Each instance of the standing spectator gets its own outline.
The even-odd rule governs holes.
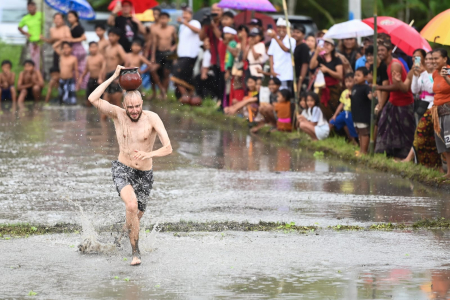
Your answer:
[[[216,92],[215,96],[222,101],[225,88],[224,74],[222,74],[220,70],[219,45],[220,40],[222,36],[222,29],[221,20],[223,12],[222,8],[218,7],[217,2],[211,6],[211,15],[206,17],[202,22],[202,28],[200,34],[200,38],[202,41],[206,38],[210,39],[209,40],[211,57],[211,64],[210,68],[214,73],[214,83],[213,81],[214,91]]]
[[[334,114],[339,104],[339,100],[341,93],[341,89],[340,82],[343,78],[343,65],[341,59],[335,55],[336,53],[333,39],[325,38],[324,41],[324,47],[322,48],[318,46],[310,62],[310,69],[316,69],[318,66],[323,73],[325,80],[325,87],[321,89],[321,97],[320,106],[325,117],[329,120]],[[324,55],[319,55],[322,51]]]
[[[144,37],[145,41],[144,51],[144,55],[149,59],[147,60],[151,60],[151,56],[152,52],[151,53],[152,41],[152,33],[158,29],[160,25],[159,22],[159,17],[161,13],[161,9],[158,7],[154,7],[152,10],[153,14],[154,22],[150,25],[146,27],[146,33]],[[153,76],[150,76],[151,90],[152,90],[150,99],[152,99],[156,98],[156,87],[157,85],[155,81]],[[163,77],[163,71],[162,73],[160,68],[159,71],[158,75],[160,78]]]
[[[201,63],[201,69],[200,73],[196,77],[196,85],[197,93],[200,97],[204,99],[208,96],[213,96],[215,90],[213,85],[214,79],[214,71],[210,70],[211,64],[211,58],[209,38],[205,38],[203,41],[203,57]]]
[[[260,31],[264,31],[263,28],[263,24],[261,20],[257,18],[253,18],[248,24],[247,23],[249,31],[252,31],[254,27],[255,28],[259,29]]]
[[[237,45],[233,49],[232,45],[228,45],[227,49],[234,58],[231,70],[230,92],[229,99],[229,103],[233,104],[237,101],[243,100],[245,91],[244,78],[249,76],[244,76],[244,64],[248,55],[249,47],[247,47],[247,42],[251,43],[254,42],[252,37],[248,38],[249,34],[248,28],[244,25],[240,25],[238,29],[238,37],[239,41]],[[265,55],[265,48],[263,44],[263,52]],[[256,27],[254,30],[259,31]]]
[[[403,159],[406,158],[413,144],[415,127],[413,96],[408,87],[402,88],[400,83],[392,80],[396,73],[400,73],[402,82],[406,80],[407,72],[400,61],[392,57],[392,45],[389,39],[385,38],[380,40],[378,47],[378,57],[384,61],[387,66],[387,73],[390,85],[384,86],[377,86],[377,90],[386,91],[390,92],[389,97],[389,101],[384,107],[379,120],[376,146],[375,153],[386,153],[387,156],[399,158]]]
[[[305,27],[300,24],[295,26],[294,25],[292,37],[296,40],[296,45],[294,53],[294,59],[298,93],[300,94],[301,90],[306,90],[308,83],[308,78],[307,78],[309,66],[310,57],[309,52],[309,47],[304,43],[305,31]]]
[[[173,68],[171,80],[175,83],[180,94],[184,96],[192,97],[193,93],[195,90],[193,79],[193,70],[200,48],[200,40],[199,35],[201,28],[200,22],[192,19],[193,13],[190,7],[184,8],[182,17],[179,17],[177,21],[181,24],[179,28],[179,45],[183,45],[182,47],[178,47],[177,52],[178,58],[176,63]]]
[[[77,12],[73,11],[69,11],[68,16],[67,14],[68,21],[70,25],[70,30],[72,38],[68,41],[72,43],[72,54],[77,58],[78,74],[75,78],[80,78],[86,67],[86,60],[87,54],[81,42],[86,40],[85,31],[83,27],[79,23],[79,17]],[[84,89],[86,88],[88,79],[86,76],[81,84],[81,88]]]
[[[265,76],[257,70],[262,70],[262,65],[266,62],[268,58],[266,52],[265,46],[263,42],[264,38],[263,32],[258,28],[256,27],[250,30],[248,42],[248,46],[244,54],[243,60],[248,59],[250,76],[263,78],[261,77]]]
[[[134,39],[138,37],[139,32],[144,35],[146,34],[145,28],[139,20],[132,13],[132,3],[126,0],[122,2],[118,1],[114,9],[109,17],[107,22],[109,26],[115,27],[121,30],[121,35],[119,41],[119,43],[127,53],[131,51],[131,44]],[[122,15],[118,15],[120,11]]]
[[[286,88],[293,92],[293,80],[294,76],[292,67],[292,63],[290,51],[291,51],[291,46],[293,51],[295,50],[296,42],[294,38],[289,38],[287,34],[286,27],[291,25],[290,23],[281,18],[279,18],[276,23],[277,27],[277,32],[272,31],[269,35],[272,39],[268,51],[270,61],[271,73],[277,76],[282,83],[281,89]]]
[[[166,99],[169,82],[169,76],[172,68],[175,51],[177,48],[176,40],[177,36],[176,30],[174,26],[168,24],[170,16],[167,12],[161,12],[159,19],[160,26],[153,29],[152,36],[152,41],[151,62],[153,66],[151,73],[154,80],[160,89],[161,95],[163,99]],[[156,72],[160,69],[162,69],[162,76]]]
[[[40,64],[40,48],[39,44],[40,40],[43,21],[43,17],[42,13],[37,11],[36,2],[30,1],[27,5],[28,14],[24,16],[21,20],[19,24],[18,29],[22,34],[26,36],[29,43],[29,50],[31,59],[39,70]],[[24,31],[23,29],[26,25],[28,31]]]
[[[349,65],[344,65],[344,70],[346,70],[346,74],[348,72],[353,72],[355,69],[356,62],[357,60],[360,56],[359,51],[358,52],[359,48],[356,38],[348,38],[340,41],[338,48],[338,52],[344,56],[347,60]]]
[[[53,20],[54,26],[50,28],[50,38],[48,39],[41,35],[41,39],[47,43],[52,44],[53,48],[60,48],[62,41],[70,39],[71,35],[70,28],[65,24],[64,19],[62,13],[55,13]],[[59,68],[59,56],[55,50],[53,53],[53,68]]]
[[[433,78],[434,82],[433,86],[434,96],[434,105],[431,109],[434,126],[436,144],[438,152],[444,155],[447,163],[450,162],[450,144],[449,140],[450,124],[450,80],[447,71],[450,67],[448,57],[448,52],[444,49],[440,48],[435,50],[434,50],[432,55],[434,64],[436,69],[433,73]],[[445,175],[446,179],[450,178],[450,168],[447,166],[447,174]]]
[[[372,56],[373,54],[373,39],[368,37],[367,36],[364,40],[363,45],[364,55],[357,59],[355,66],[355,70],[361,67],[362,67],[366,66],[366,62],[367,60],[366,58],[367,54],[367,49],[368,51],[369,47],[372,47]]]
[[[311,34],[306,37],[305,43],[308,47],[309,48],[309,52],[310,58],[314,53],[316,49],[317,44],[316,39],[314,35]]]

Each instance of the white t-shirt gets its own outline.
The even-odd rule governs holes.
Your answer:
[[[206,50],[203,54],[202,64],[202,68],[209,68],[211,65],[211,54],[209,50]]]
[[[182,24],[179,29],[179,40],[177,52],[178,57],[187,57],[194,58],[198,56],[200,45],[200,41],[199,34],[194,32],[188,27]],[[201,25],[199,21],[195,20],[192,20],[188,23],[192,26],[196,28],[201,29]]]
[[[313,107],[303,111],[302,114],[303,115],[307,118],[308,121],[313,122],[317,122],[317,125],[315,126],[321,126],[328,123],[325,119],[322,112],[320,108],[316,106]]]
[[[275,39],[272,39],[268,50],[268,55],[273,57],[273,64],[274,72],[280,74],[276,77],[282,81],[293,80],[293,72],[291,56],[290,52],[283,51]],[[292,51],[295,51],[296,41],[292,37],[289,45],[289,38],[287,34],[282,42],[289,49],[292,45]]]

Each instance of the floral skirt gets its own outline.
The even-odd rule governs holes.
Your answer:
[[[419,121],[414,137],[413,147],[414,147],[415,158],[415,162],[431,168],[440,167],[441,165],[441,159],[438,153],[435,140],[432,117],[430,109],[428,109]]]

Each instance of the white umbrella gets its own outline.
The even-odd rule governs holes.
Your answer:
[[[352,20],[336,24],[332,26],[324,36],[324,38],[340,39],[351,38],[356,38],[361,37],[370,36],[374,34],[374,30],[368,25],[360,20]]]

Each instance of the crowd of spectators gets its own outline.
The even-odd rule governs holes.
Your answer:
[[[59,88],[60,103],[72,104],[76,102],[75,89],[87,89],[87,95],[109,76],[118,64],[140,68],[140,73],[150,73],[153,98],[160,92],[160,97],[166,99],[170,80],[175,87],[175,97],[184,104],[198,105],[208,97],[217,101],[217,109],[228,115],[234,115],[248,119],[254,134],[266,125],[272,130],[285,131],[300,130],[309,135],[312,140],[323,140],[332,135],[341,135],[354,145],[359,145],[358,155],[366,154],[369,148],[372,102],[376,102],[374,128],[375,151],[405,162],[413,161],[431,168],[446,169],[446,162],[450,156],[450,82],[447,52],[441,48],[428,53],[418,48],[410,58],[392,45],[389,35],[381,34],[376,42],[370,37],[364,38],[360,46],[354,37],[337,41],[323,36],[323,32],[307,35],[303,25],[292,26],[288,21],[281,18],[276,21],[276,28],[264,28],[261,19],[252,19],[246,24],[236,25],[232,11],[224,11],[215,3],[202,21],[193,20],[193,11],[188,7],[183,10],[183,15],[178,20],[179,28],[169,25],[169,15],[157,7],[153,9],[154,23],[146,28],[132,13],[132,4],[125,0],[114,9],[107,22],[110,27],[105,38],[106,26],[98,25],[96,29],[99,41],[89,43],[89,56],[80,45],[86,38],[75,11],[67,13],[68,27],[61,13],[53,15],[54,24],[47,37],[33,27],[39,15],[33,2],[28,3],[29,14],[21,21],[19,30],[29,38],[31,59],[24,62],[24,71],[20,73],[16,92],[10,61],[2,61],[1,98],[22,101],[26,99],[38,99],[44,84],[41,74],[33,68],[37,65],[36,54],[39,40],[52,44],[55,51],[49,87]],[[122,91],[119,85],[113,84],[107,89],[105,99],[119,105]],[[375,94],[372,93],[373,69],[377,67]],[[374,41],[378,49],[378,64],[374,66]],[[194,73],[197,64],[199,71]]]

